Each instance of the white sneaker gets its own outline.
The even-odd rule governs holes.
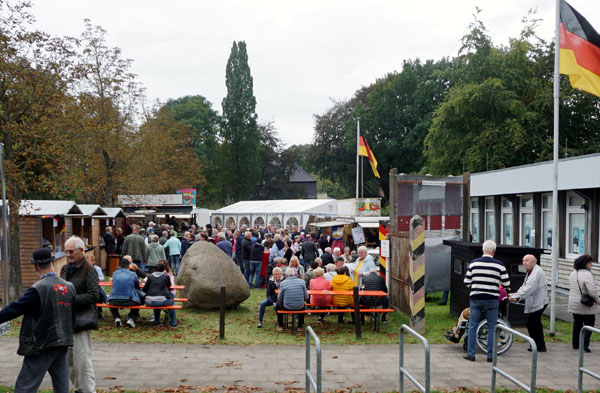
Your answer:
[[[128,327],[133,328],[137,327],[136,326],[134,320],[132,318],[128,318],[126,323]]]
[[[154,319],[154,314],[152,314],[148,321],[150,322],[154,322],[155,318]]]
[[[116,318],[114,322],[114,326],[117,328],[122,326],[122,323],[120,318]]]

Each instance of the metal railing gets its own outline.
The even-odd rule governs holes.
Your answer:
[[[586,330],[591,332],[600,333],[600,329],[595,328],[590,326],[585,326],[580,330],[579,345],[579,356],[578,379],[578,393],[583,393],[583,375],[584,373],[600,381],[600,375],[591,371],[591,370],[584,368],[584,333]]]
[[[319,339],[310,326],[307,326],[305,330],[306,342],[306,366],[305,370],[306,380],[305,392],[310,393],[310,389],[311,385],[316,393],[321,393],[322,387],[321,379],[322,377],[321,345]],[[311,337],[315,340],[316,354],[316,381],[311,372],[310,363],[310,347],[311,347],[310,343]]]
[[[492,376],[490,393],[494,393],[496,386],[496,373],[500,374],[514,383],[524,390],[530,393],[535,393],[537,364],[537,347],[535,342],[532,338],[513,329],[507,326],[498,324],[494,330],[494,343],[498,342],[499,331],[504,330],[511,334],[515,335],[530,343],[532,356],[532,361],[530,383],[530,387],[496,366],[497,362],[497,345],[493,345]]]
[[[425,338],[405,324],[403,324],[400,329],[399,338],[399,352],[400,354],[399,359],[400,383],[399,392],[404,393],[404,375],[422,392],[425,393],[430,393],[430,346],[426,338]],[[424,343],[425,354],[425,383],[423,386],[404,367],[404,331],[406,331]]]

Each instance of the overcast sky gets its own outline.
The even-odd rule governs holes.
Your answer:
[[[286,145],[309,143],[313,140],[314,114],[321,114],[331,106],[331,99],[342,100],[350,98],[356,90],[395,70],[401,70],[403,60],[419,58],[423,60],[457,56],[462,36],[466,33],[476,6],[483,10],[480,15],[495,44],[504,44],[521,32],[521,20],[529,9],[537,9],[537,16],[543,19],[537,33],[546,40],[552,40],[554,28],[554,0],[368,0],[277,0],[215,1],[113,0],[93,1],[71,0],[34,0],[33,13],[41,30],[58,35],[79,36],[84,27],[83,19],[88,18],[108,31],[108,45],[122,48],[124,57],[134,59],[132,68],[146,88],[148,99],[162,101],[187,95],[204,95],[220,113],[221,103],[226,93],[225,68],[233,41],[246,41],[259,118],[263,121],[272,121]],[[589,20],[600,31],[600,0],[570,0],[570,4]]]

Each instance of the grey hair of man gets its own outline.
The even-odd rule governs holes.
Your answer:
[[[327,270],[327,272],[332,272],[336,270],[336,265],[332,263],[331,263],[326,266]]]
[[[358,246],[358,251],[362,251],[367,252],[368,250],[366,246],[360,246],[359,248]]]
[[[495,242],[491,240],[487,240],[483,243],[482,247],[482,251],[486,254],[494,255],[496,248],[497,247]]]
[[[293,268],[289,267],[288,267],[285,272],[286,277],[294,276],[295,274],[295,270]]]
[[[252,237],[252,233],[249,231],[245,231],[245,238],[250,238]]]
[[[219,239],[224,240],[226,239],[226,236],[224,232],[219,232],[217,236],[218,236]]]
[[[329,253],[333,252],[332,251],[331,247],[326,247],[324,251]]]
[[[376,268],[372,268],[369,272],[369,274],[377,274],[378,272]]]
[[[65,246],[68,244],[73,244],[73,246],[77,249],[82,249],[82,251],[85,247],[83,240],[79,237],[75,235],[71,235],[67,240],[66,239]]]
[[[158,242],[159,238],[159,236],[155,234],[150,236],[150,241],[153,243]]]

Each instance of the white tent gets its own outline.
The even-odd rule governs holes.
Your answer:
[[[301,199],[297,200],[277,200],[255,201],[242,201],[211,212],[210,222],[214,225],[218,224],[223,225],[228,228],[232,224],[238,227],[242,225],[255,226],[265,226],[269,225],[279,227],[298,225],[305,227],[308,224],[309,216],[326,217],[333,217],[337,215],[337,201],[333,199]]]

